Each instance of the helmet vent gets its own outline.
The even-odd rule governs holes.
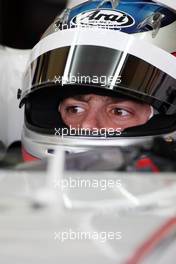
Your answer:
[[[139,29],[145,29],[152,30],[152,37],[154,38],[156,37],[158,33],[160,28],[161,28],[161,24],[162,20],[165,16],[166,15],[159,13],[161,12],[157,12],[148,17],[144,19],[145,20],[141,22],[138,26]]]

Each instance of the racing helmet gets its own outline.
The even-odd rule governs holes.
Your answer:
[[[103,145],[113,146],[149,140],[156,136],[161,135],[167,138],[172,136],[174,139],[174,132],[176,128],[176,60],[175,56],[176,50],[176,11],[170,7],[158,2],[150,0],[124,0],[108,1],[92,0],[83,3],[70,9],[68,8],[59,15],[44,34],[38,44],[33,48],[25,75],[22,90],[17,91],[20,102],[20,107],[25,106],[25,117],[22,135],[23,154],[26,159],[42,158],[52,154],[55,147],[62,144],[69,148],[78,144],[90,146]],[[63,137],[61,132],[66,127],[58,111],[58,106],[64,98],[87,93],[129,98],[151,105],[155,113],[149,121],[142,125],[127,128],[121,133],[105,137],[89,135],[69,135]]]

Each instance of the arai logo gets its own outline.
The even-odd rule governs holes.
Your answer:
[[[128,14],[121,11],[115,11],[107,9],[100,9],[102,10],[97,9],[96,10],[92,10],[87,12],[84,12],[74,17],[71,22],[72,25],[82,26],[98,26],[102,27],[107,26],[110,28],[118,28],[129,27],[133,25],[134,25],[135,22],[133,18]]]

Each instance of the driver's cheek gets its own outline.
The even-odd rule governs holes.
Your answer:
[[[136,116],[131,116],[131,117],[124,119],[126,120],[121,121],[117,121],[117,122],[121,128],[122,131],[127,128],[133,127],[145,124],[148,120],[147,117],[143,116],[144,117]],[[142,113],[141,114],[142,116]]]
[[[111,121],[110,123],[109,120],[103,112],[102,113],[95,111],[92,108],[92,111],[86,111],[80,114],[75,113],[70,116],[65,116],[64,121],[64,122],[67,126],[71,126],[73,128],[83,128],[92,130],[96,128],[96,129],[100,129],[105,127],[109,127],[111,125]]]
[[[75,114],[70,117],[65,117],[65,123],[67,126],[71,126],[73,128],[86,128],[91,130],[94,129],[99,129],[103,128],[110,129],[108,128],[117,129],[121,129],[122,131],[126,128],[132,126],[137,122],[136,119],[130,117],[126,118],[119,117],[115,116],[111,117],[105,113],[102,113],[104,112],[98,114],[86,112],[87,113],[79,114]]]
[[[128,114],[130,115],[124,116],[122,116],[118,115],[120,116],[115,115],[108,118],[107,118],[105,123],[107,126],[105,127],[110,128],[117,129],[117,128],[121,130],[122,131],[127,128],[136,126],[141,124],[144,123],[143,119],[141,119],[134,115]]]
[[[127,128],[135,126],[145,124],[143,123],[147,122],[147,118],[141,113],[141,115],[130,115],[125,117],[114,115],[110,116],[104,112],[98,113],[93,112],[89,113],[91,112],[78,113],[73,114],[70,116],[65,116],[64,120],[66,125],[76,129],[79,128],[88,128],[91,130],[95,128],[99,129],[103,128],[110,129],[108,128],[117,129],[121,129],[121,131],[122,131]]]
[[[70,116],[66,116],[64,119],[64,123],[69,127],[76,128],[80,128],[82,127],[81,123],[82,125],[83,121],[84,120],[86,115],[84,114],[75,114],[77,113],[73,114]]]

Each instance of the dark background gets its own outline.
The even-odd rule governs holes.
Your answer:
[[[0,0],[0,43],[7,46],[20,49],[29,49],[33,47],[37,43],[41,36],[57,15],[63,10],[66,5],[66,0],[6,0]]]

